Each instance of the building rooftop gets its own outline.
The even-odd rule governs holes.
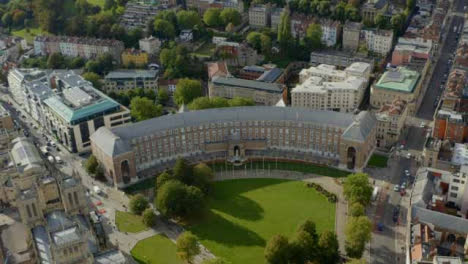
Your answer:
[[[152,79],[156,78],[158,74],[158,70],[136,70],[124,69],[120,69],[118,70],[112,71],[108,73],[105,77],[105,79]]]
[[[120,40],[109,39],[87,38],[82,37],[60,36],[47,36],[44,35],[40,36],[36,36],[34,40],[34,42],[64,42],[82,44],[92,45],[99,46],[111,46],[109,47],[122,46],[123,48],[123,42],[119,41]]]
[[[407,102],[403,100],[399,99],[395,99],[392,103],[388,104],[384,104],[378,111],[377,115],[389,115],[387,116],[394,115],[401,115],[404,111],[406,107]]]
[[[31,236],[29,228],[22,223],[18,222],[15,222],[2,231],[1,234],[2,247],[3,247],[11,254],[10,259],[11,263],[24,263],[32,259],[32,252],[30,249],[29,244]]]
[[[78,226],[74,226],[74,227],[69,228],[61,231],[55,232],[51,234],[51,237],[54,243],[59,246],[64,245],[70,243],[76,242],[81,240],[81,235],[79,231]]]
[[[386,71],[379,80],[374,86],[379,89],[386,89],[400,92],[409,93],[413,92],[420,78],[420,74],[418,72],[410,70],[405,67],[399,67],[396,69],[391,69]]]
[[[463,264],[463,262],[461,258],[459,257],[439,256],[435,256],[433,260],[433,263],[436,264]]]
[[[219,76],[226,77],[230,76],[230,75],[226,62],[222,61],[218,61],[216,62],[208,63],[207,66],[208,71],[208,75],[209,79],[211,79],[215,76]]]
[[[301,84],[292,89],[291,93],[327,93],[328,91],[339,90],[356,90],[363,89],[366,82],[367,81],[363,78],[353,76],[347,77],[344,81],[330,82],[324,82],[322,78],[316,76],[312,76],[305,81]]]
[[[454,150],[453,148],[451,163],[455,165],[468,165],[468,145],[459,143],[455,143]]]
[[[12,147],[10,152],[13,161],[17,169],[21,172],[34,168],[38,168],[43,166],[43,161],[36,148],[34,144],[24,137],[20,137],[12,140]]]
[[[50,264],[54,263],[52,258],[52,254],[50,250],[50,243],[49,236],[44,226],[37,226],[32,229],[32,230],[34,241],[35,242],[38,255],[39,261],[42,264]]]
[[[275,82],[283,73],[283,70],[278,68],[274,68],[264,72],[257,80],[258,81],[264,82],[271,83]]]
[[[344,26],[344,30],[356,30],[360,31],[362,27],[362,23],[356,22],[347,21]]]
[[[216,85],[229,86],[242,89],[243,88],[251,89],[260,90],[273,93],[282,93],[283,91],[283,87],[281,84],[269,83],[258,81],[252,80],[248,80],[236,78],[229,78],[220,76],[216,76],[212,79],[212,83]]]
[[[100,253],[94,257],[94,263],[97,264],[127,264],[126,259],[122,252],[118,250],[111,250],[101,253]]]
[[[256,106],[251,106],[247,107],[234,107],[185,112],[167,116],[163,116],[135,123],[125,127],[118,127],[111,130],[101,127],[91,136],[91,140],[101,148],[107,155],[116,156],[131,151],[131,140],[145,136],[176,128],[187,127],[219,122],[250,121],[288,121],[309,123],[326,124],[332,127],[338,127],[344,129],[349,127],[356,119],[353,114],[328,111],[312,110],[302,108],[282,107]],[[374,121],[365,114],[360,114],[356,121],[366,127],[375,125]],[[367,128],[358,131],[354,128],[344,137],[354,139],[362,137],[362,133],[368,131]]]

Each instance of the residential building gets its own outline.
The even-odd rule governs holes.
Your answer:
[[[55,135],[62,144],[71,152],[85,152],[90,150],[89,136],[101,126],[113,127],[118,126],[125,125],[131,122],[129,110],[96,89],[92,87],[92,84],[86,81],[80,76],[70,73],[62,72],[54,75],[54,79],[50,85],[59,91],[53,95],[44,100],[45,117],[46,121],[44,125],[51,133]]]
[[[193,31],[191,30],[187,30],[187,29],[185,30],[181,30],[180,35],[179,33],[179,38],[181,42],[191,42],[193,39]]]
[[[420,168],[417,173],[411,197],[411,207],[410,211],[411,221],[411,243],[410,258],[412,262],[433,260],[433,263],[458,263],[453,259],[436,255],[442,254],[457,257],[464,257],[468,252],[467,233],[468,235],[468,219],[466,218],[468,209],[468,195],[467,180],[468,166],[462,166],[459,172],[452,172],[430,168]],[[439,262],[444,260],[449,262]]]
[[[328,47],[332,47],[336,45],[339,41],[341,37],[341,32],[342,30],[340,22],[338,21],[333,20],[329,19],[325,19],[319,22],[322,30],[322,35],[321,40],[324,45]]]
[[[158,54],[162,43],[159,39],[152,36],[145,38],[139,40],[139,46],[140,50],[145,52],[149,54],[149,55],[153,55]]]
[[[244,4],[242,0],[228,0],[224,1],[214,0],[187,0],[186,2],[187,8],[193,8],[197,10],[198,10],[199,14],[203,15],[205,11],[209,8],[233,8],[240,12],[241,14],[244,13]]]
[[[91,136],[93,153],[103,168],[106,176],[116,186],[121,188],[140,181],[172,166],[177,158],[183,157],[190,162],[217,160],[225,160],[230,163],[241,164],[248,159],[279,160],[292,160],[340,166],[353,170],[360,170],[364,168],[375,147],[376,120],[372,113],[364,111],[356,115],[345,113],[309,110],[286,107],[256,107],[250,106],[185,112],[151,119],[121,128],[101,128]]]
[[[449,74],[447,78],[447,82],[445,87],[442,93],[440,105],[440,109],[445,110],[452,111],[460,113],[464,113],[468,112],[468,101],[466,97],[467,92],[465,87],[468,85],[468,72],[464,70],[458,69],[453,69]]]
[[[227,38],[228,37],[224,37],[214,36],[212,38],[212,44],[218,45],[218,44],[228,41]]]
[[[389,148],[397,143],[399,139],[405,124],[406,118],[408,114],[407,102],[401,99],[396,99],[390,104],[386,104],[381,107],[376,113],[377,123],[377,128],[376,143],[377,147],[385,148]]]
[[[225,58],[226,63],[230,66],[241,66],[254,65],[258,63],[263,60],[263,56],[259,55],[256,50],[248,46],[247,44],[243,43],[240,44],[236,42],[223,42],[218,44],[216,49],[218,54],[222,54]]]
[[[434,118],[434,125],[433,132],[432,136],[437,139],[446,140],[459,143],[465,141],[468,137],[468,127],[466,123],[465,119],[463,115],[459,113],[454,111],[446,110],[440,109],[442,110],[438,110]]]
[[[371,71],[373,71],[374,63],[374,59],[364,57],[357,54],[353,54],[345,52],[331,51],[325,51],[323,52],[311,52],[310,59],[310,63],[314,65],[323,64],[331,65],[335,65],[339,67],[347,67],[356,62],[363,62],[367,63],[371,65]]]
[[[419,94],[421,85],[420,74],[405,67],[399,67],[395,69],[390,69],[385,72],[376,83],[371,86],[370,99],[370,103],[372,107],[380,109],[383,105],[390,104],[396,99],[402,99],[413,105],[409,105],[409,114],[412,114],[415,110],[414,102]]]
[[[251,27],[258,28],[268,27],[270,24],[270,16],[271,8],[270,4],[264,4],[262,5],[253,5],[249,8],[248,12],[249,18],[249,24]]]
[[[357,109],[363,97],[370,75],[370,65],[366,63],[354,63],[343,71],[336,69],[336,66],[322,64],[316,67],[312,67],[302,70],[299,74],[299,84],[291,91],[292,107],[303,107],[311,109],[324,110],[343,112],[351,112]]]
[[[385,14],[388,8],[388,0],[368,0],[362,5],[361,10],[361,15],[363,19],[363,21],[374,21],[377,14]]]
[[[361,30],[361,38],[366,44],[368,50],[381,56],[386,56],[391,50],[393,46],[393,30],[365,29]]]
[[[4,129],[8,131],[11,131],[15,129],[14,125],[13,120],[9,112],[1,105],[0,106],[0,130],[2,130]]]
[[[216,62],[209,63],[207,64],[208,74],[208,80],[212,80],[215,76],[228,77],[232,76],[231,75],[229,72],[227,65],[225,61],[218,61]]]
[[[267,70],[265,67],[256,65],[250,65],[242,68],[237,75],[239,77],[238,78],[250,80],[254,80],[258,79],[261,75],[265,73]]]
[[[392,59],[391,64],[395,66],[406,65],[417,59],[425,59],[427,60],[432,58],[432,52],[433,54],[432,45],[432,40],[427,40],[420,38],[410,38],[400,37],[396,45],[392,54]]]
[[[280,24],[281,16],[284,12],[286,12],[284,8],[274,7],[276,8],[272,8],[270,19],[271,25],[271,29],[275,32],[276,32],[279,24]]]
[[[120,63],[120,56],[124,48],[123,42],[116,40],[74,37],[64,36],[36,36],[34,40],[34,51],[35,55],[49,55],[55,53],[59,53],[65,56],[76,57],[82,57],[86,59],[91,59],[107,53],[111,54],[114,60]]]
[[[133,70],[119,69],[121,70],[110,71],[104,78],[104,85],[103,87],[106,92],[124,92],[138,88],[149,89],[156,91],[158,87],[158,70]]]
[[[0,36],[0,64],[2,64],[8,61],[13,61],[13,62],[17,61],[20,55],[20,51],[22,50],[24,51],[28,49],[28,46],[26,40],[20,37],[10,36]]]
[[[360,41],[360,34],[362,27],[362,23],[347,21],[344,26],[343,31],[343,35],[342,44],[343,50],[354,52],[358,50]]]
[[[167,4],[162,3],[158,5],[153,4],[149,3],[145,3],[141,1],[128,1],[125,5],[125,10],[123,14],[120,18],[120,24],[128,30],[138,28],[144,30],[146,30],[149,22],[153,20],[156,15],[160,12],[166,10],[173,10],[176,5],[176,1],[172,0],[164,0]]]
[[[303,14],[294,13],[290,18],[291,32],[291,34],[294,39],[296,38],[303,39],[306,35],[307,28],[314,22],[314,18],[311,16],[307,16]]]
[[[148,53],[135,49],[127,49],[122,52],[121,56],[122,60],[122,64],[125,66],[133,65],[138,67],[142,67],[147,65],[148,63]]]
[[[129,262],[123,254],[123,253],[117,250],[110,250],[95,255],[94,258],[94,264],[124,264],[129,263]]]
[[[40,70],[36,68],[23,69],[15,68],[10,70],[7,77],[9,86],[9,91],[12,95],[12,98],[21,106],[25,105],[26,101],[26,94],[24,91],[24,86],[33,82],[40,83],[48,83],[48,77],[45,71]]]
[[[454,66],[461,69],[468,70],[468,43],[461,43],[458,47],[456,52],[454,62]]]
[[[216,76],[211,81],[208,86],[209,90],[209,96],[213,97],[217,96],[226,98],[243,97],[253,99],[257,104],[268,105],[274,105],[285,96],[285,87],[281,84],[261,82],[259,81],[247,80],[235,78],[231,78]]]

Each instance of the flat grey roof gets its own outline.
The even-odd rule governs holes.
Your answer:
[[[212,79],[212,83],[217,84],[215,85],[231,86],[240,88],[244,88],[260,90],[275,93],[282,93],[284,87],[280,84],[262,82],[258,81],[241,79],[235,78],[230,78],[219,76],[217,76]]]
[[[375,118],[370,113],[364,112],[355,119],[354,114],[299,108],[264,106],[252,106],[248,107],[240,107],[209,109],[197,111],[184,112],[172,115],[163,116],[135,123],[122,127],[117,127],[110,130],[104,127],[99,128],[90,138],[102,151],[109,155],[114,156],[131,151],[130,142],[131,139],[153,134],[155,132],[178,128],[193,126],[198,126],[204,124],[237,121],[286,121],[312,123],[347,129],[352,123],[354,127],[347,134],[346,138],[353,140],[360,140],[366,137],[369,132],[375,125]],[[356,119],[358,123],[354,123]]]
[[[105,77],[105,79],[136,79],[141,78],[145,79],[156,78],[159,71],[155,70],[128,70],[124,69],[122,70],[117,70],[109,72]]]

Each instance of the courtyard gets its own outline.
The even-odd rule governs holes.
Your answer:
[[[213,191],[208,201],[208,209],[203,218],[186,225],[186,229],[196,235],[201,243],[216,256],[224,258],[233,263],[265,263],[264,254],[264,248],[268,240],[275,234],[283,234],[290,237],[300,223],[309,218],[315,221],[318,233],[324,230],[335,230],[335,204],[328,202],[325,197],[311,188],[306,187],[305,182],[276,179],[262,179],[240,179],[215,182]],[[149,248],[153,249],[159,247],[151,238],[139,242],[132,251],[132,255],[142,263],[171,263],[169,259],[176,254],[156,253],[155,251],[147,254],[145,259],[141,259],[141,248]],[[174,246],[172,242],[166,240],[167,244]],[[158,239],[156,243],[163,243]]]

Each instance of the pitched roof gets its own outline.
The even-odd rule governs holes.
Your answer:
[[[357,141],[365,141],[372,131],[376,124],[377,120],[375,116],[371,112],[365,111],[361,112],[355,116],[353,124],[346,129],[341,137],[348,140]]]

